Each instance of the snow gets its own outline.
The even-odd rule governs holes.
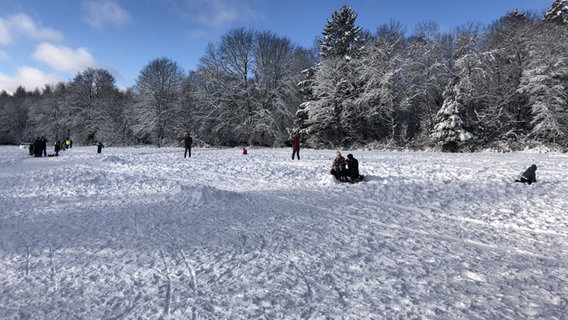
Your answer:
[[[25,147],[1,146],[0,159],[0,319],[496,319],[567,319],[568,301],[568,155],[552,153],[491,153],[461,154],[340,150],[355,155],[367,180],[358,184],[339,184],[327,173],[336,150],[301,150],[301,161],[291,161],[292,150],[251,148],[246,156],[238,149],[194,149],[191,158],[183,159],[183,148],[106,148],[98,155],[95,147],[75,147],[55,157],[29,158]],[[538,164],[537,183],[529,185],[511,182],[533,163]]]

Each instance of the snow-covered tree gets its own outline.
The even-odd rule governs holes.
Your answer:
[[[160,147],[167,144],[174,144],[180,132],[175,132],[175,120],[180,107],[180,103],[185,76],[183,69],[175,62],[168,58],[163,57],[152,61],[144,67],[137,79],[135,87],[136,98],[131,111],[133,130],[136,136],[142,141],[149,141]]]
[[[26,92],[24,88],[20,86],[12,96],[8,95],[5,91],[0,94],[0,144],[14,144],[29,141],[35,135],[39,134],[39,131],[31,130],[29,117],[32,113],[30,109],[32,106],[30,94]]]
[[[358,93],[355,83],[356,74],[350,60],[340,59],[328,59],[321,62],[318,66],[315,77],[313,88],[313,94],[315,99],[304,103],[304,109],[309,118],[305,121],[306,127],[304,132],[307,136],[307,142],[314,146],[337,146],[346,145],[351,143],[353,133],[350,126],[357,118],[354,99]]]
[[[122,114],[122,108],[116,103],[118,98],[118,90],[115,85],[115,78],[110,72],[104,69],[94,69],[90,68],[78,74],[69,85],[67,96],[67,102],[69,106],[72,119],[68,133],[72,135],[72,139],[79,144],[92,144],[99,140],[109,141],[115,133],[114,121],[118,120],[117,116]]]
[[[319,41],[321,55],[323,59],[316,68],[312,88],[312,100],[307,101],[302,105],[303,115],[307,115],[304,132],[309,143],[315,146],[334,146],[347,145],[353,143],[354,133],[354,124],[358,122],[358,116],[354,101],[361,90],[358,81],[358,71],[356,67],[356,56],[354,51],[360,44],[361,28],[354,25],[357,15],[348,6],[342,6],[340,12],[335,11],[332,15],[332,19],[327,21],[322,33],[324,38]]]
[[[522,75],[519,92],[527,96],[533,118],[531,122],[532,127],[531,135],[540,141],[546,143],[564,143],[568,141],[568,60],[566,54],[568,50],[568,31],[565,27],[554,24],[547,24],[538,29],[537,41],[532,41],[529,50],[531,59]]]
[[[412,119],[416,131],[422,134],[417,134],[416,138],[426,140],[433,127],[436,114],[443,102],[442,94],[450,76],[452,49],[451,39],[448,35],[441,33],[436,23],[422,23],[417,26],[414,32],[407,41],[406,52],[403,71],[406,84],[405,99],[414,118]]]
[[[308,127],[307,122],[309,118],[308,113],[306,109],[309,105],[310,101],[314,101],[313,89],[316,69],[313,66],[302,71],[303,79],[298,83],[298,87],[300,92],[302,96],[302,102],[299,106],[295,114],[294,127],[291,131],[300,133],[305,134]]]
[[[37,127],[44,135],[50,139],[56,139],[54,138],[65,139],[71,129],[74,118],[71,113],[71,109],[69,106],[69,101],[68,86],[61,82],[56,85],[46,85],[43,90],[41,99],[39,100],[33,116],[36,119]]]
[[[534,30],[537,19],[529,14],[513,11],[489,26],[484,42],[484,52],[478,58],[485,74],[483,78],[479,78],[474,84],[484,92],[483,103],[476,107],[480,120],[479,124],[486,141],[507,141],[507,143],[517,143],[522,142],[530,131],[531,111],[527,101],[527,97],[518,90],[523,72],[530,60],[529,50],[529,44],[534,41]]]
[[[287,129],[293,125],[295,108],[302,101],[297,85],[301,78],[301,71],[314,63],[309,58],[310,52],[297,47],[285,38],[279,37],[270,32],[254,32],[243,29],[235,29],[223,36],[220,43],[216,45],[211,44],[208,48],[207,54],[201,59],[199,68],[196,73],[199,84],[197,94],[199,101],[196,121],[200,123],[200,133],[211,143],[232,145],[241,144],[254,144],[269,145],[280,144],[287,139]]]
[[[559,23],[564,25],[568,25],[568,0],[555,0],[544,16],[544,21]]]
[[[270,32],[261,32],[256,35],[255,39],[253,72],[254,76],[255,95],[253,112],[252,131],[256,142],[264,145],[279,144],[288,139],[287,128],[292,126],[295,114],[296,106],[301,103],[301,96],[296,86],[301,76],[301,69],[308,65],[302,63],[303,58],[297,63],[293,62],[306,52],[292,45],[289,39],[279,37]]]
[[[442,151],[446,151],[455,152],[459,151],[460,144],[468,140],[473,136],[463,128],[463,122],[460,115],[463,113],[463,107],[461,93],[458,86],[459,80],[458,78],[453,78],[450,82],[447,88],[444,92],[444,103],[436,115],[436,123],[433,130],[432,137],[437,144],[441,147]]]
[[[332,14],[331,20],[328,20],[322,33],[323,38],[319,40],[320,54],[324,59],[338,57],[344,57],[351,54],[352,50],[356,49],[361,40],[361,27],[355,25],[355,21],[357,17],[357,13],[352,10],[349,6],[343,5],[339,11],[334,11]]]
[[[407,110],[403,101],[404,97],[404,85],[402,71],[404,60],[405,39],[404,32],[400,24],[393,22],[378,28],[377,34],[368,44],[364,54],[358,61],[361,78],[362,90],[356,101],[358,108],[360,126],[357,129],[359,138],[363,141],[379,141],[383,140],[396,143],[396,139],[404,140],[408,132],[403,128],[408,128],[408,122],[404,115]]]

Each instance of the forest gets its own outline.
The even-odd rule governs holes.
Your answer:
[[[169,57],[159,57],[151,61],[141,70],[134,86],[123,90],[119,89],[111,72],[104,69],[86,69],[69,81],[52,84],[30,91],[20,86],[14,93],[0,92],[0,144],[17,144],[31,142],[36,136],[44,136],[51,140],[69,137],[78,145],[91,145],[101,141],[107,146],[153,145],[158,147],[179,145],[183,136],[190,132],[199,146],[260,146],[279,147],[287,145],[292,133],[299,133],[304,147],[317,148],[378,148],[470,152],[482,150],[511,151],[542,146],[561,151],[568,150],[568,0],[554,0],[544,17],[532,12],[511,11],[491,24],[467,23],[449,32],[441,32],[436,22],[422,22],[408,34],[399,22],[393,21],[378,26],[374,33],[357,26],[357,13],[346,5],[331,14],[312,49],[300,47],[287,38],[270,32],[238,28],[230,30],[215,43],[209,44],[196,69],[187,72]]]

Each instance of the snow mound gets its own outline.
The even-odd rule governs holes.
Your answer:
[[[102,162],[107,163],[116,164],[120,164],[125,165],[130,163],[130,161],[118,156],[110,155],[112,156],[106,156],[103,160],[102,158]]]
[[[186,205],[197,206],[224,204],[229,203],[233,203],[244,200],[245,198],[242,194],[232,191],[218,189],[210,186],[180,186],[180,191],[176,196],[181,199],[185,199]]]

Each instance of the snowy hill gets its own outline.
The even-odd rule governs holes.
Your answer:
[[[301,161],[291,161],[291,149],[249,149],[249,156],[240,155],[240,149],[195,149],[191,159],[183,159],[183,149],[108,148],[98,155],[95,147],[75,147],[54,158],[31,158],[19,147],[0,147],[0,298],[0,319],[466,319],[566,319],[568,307],[568,156],[563,154],[516,153],[453,154],[401,152],[351,151],[360,162],[360,170],[368,179],[360,184],[338,184],[328,173],[335,150],[301,150]],[[511,182],[531,164],[538,164],[537,183],[529,186]]]

